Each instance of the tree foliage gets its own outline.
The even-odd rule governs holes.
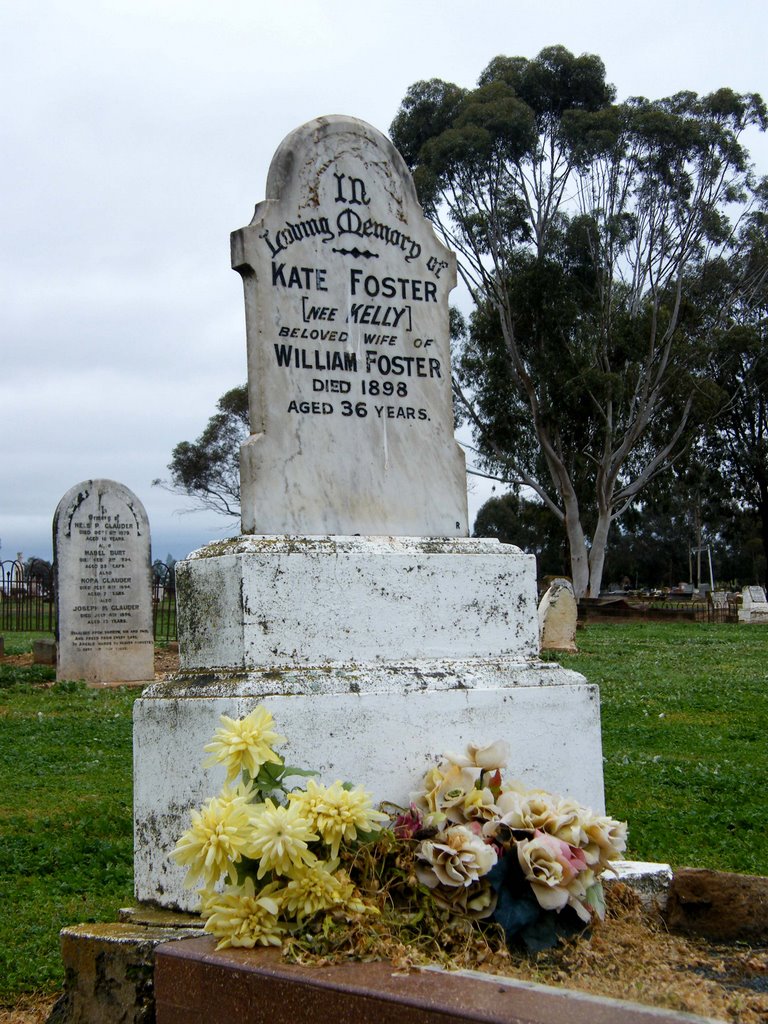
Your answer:
[[[487,500],[480,508],[476,517],[473,530],[473,536],[494,538],[503,543],[515,545],[536,556],[538,579],[548,575],[562,575],[568,573],[568,561],[566,540],[561,521],[542,503],[527,499],[517,493],[511,492]]]
[[[737,244],[734,222],[751,202],[754,183],[741,135],[750,126],[766,127],[766,110],[760,97],[723,89],[703,98],[687,91],[655,102],[636,97],[617,104],[600,58],[550,46],[533,59],[500,57],[491,60],[473,91],[434,79],[409,88],[390,133],[412,170],[426,214],[459,257],[460,271],[476,304],[455,368],[456,398],[473,430],[481,468],[515,487],[529,485],[564,527],[570,549],[571,571],[577,595],[599,593],[609,529],[682,448],[693,419],[709,410],[714,399],[705,371],[714,323],[711,304],[702,308],[692,299],[706,268],[734,258]],[[718,316],[727,315],[730,292]]]
[[[716,344],[711,354],[709,374],[719,393],[718,413],[699,445],[701,456],[719,474],[728,479],[733,499],[739,506],[752,512],[759,520],[764,556],[768,559],[768,351],[766,347],[768,334],[768,182],[759,191],[760,206],[749,217],[742,234],[743,247],[739,259],[722,272],[729,282],[734,278],[741,288],[729,318],[716,334]]]
[[[211,417],[199,438],[193,442],[182,441],[174,447],[169,465],[170,481],[154,480],[154,484],[196,499],[198,507],[229,516],[240,516],[240,483],[239,462],[240,446],[250,433],[247,386],[243,384],[228,391],[217,401],[217,412]]]

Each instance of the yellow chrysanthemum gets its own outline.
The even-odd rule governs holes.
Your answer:
[[[205,768],[221,763],[227,767],[227,782],[237,777],[243,770],[247,770],[251,776],[255,776],[264,763],[282,764],[282,759],[273,751],[272,746],[285,741],[285,737],[273,731],[273,716],[264,706],[259,706],[241,720],[232,719],[225,715],[219,716],[223,725],[217,729],[212,741],[205,746],[204,750],[212,755],[204,763]]]
[[[357,839],[357,831],[366,832],[378,830],[381,822],[387,820],[386,815],[373,809],[371,805],[371,795],[361,787],[346,789],[338,779],[328,789],[309,779],[306,792],[295,792],[290,795],[291,805],[297,807],[310,821],[331,848],[331,857],[337,857],[341,841]]]
[[[222,801],[214,797],[206,802],[198,813],[195,809],[191,813],[192,825],[179,840],[171,856],[180,865],[189,867],[184,886],[191,889],[201,877],[205,886],[211,886],[240,859],[248,843],[250,834],[250,813],[244,800],[238,799]]]
[[[313,833],[311,824],[302,814],[298,805],[280,806],[268,800],[252,809],[250,840],[246,856],[260,860],[257,876],[260,880],[267,871],[274,871],[279,874],[286,875],[306,864],[314,862],[316,858],[308,848],[308,843],[318,839],[318,835]]]
[[[344,903],[346,886],[342,886],[341,881],[333,873],[338,866],[338,859],[328,862],[317,861],[310,865],[304,865],[293,871],[291,879],[279,893],[281,904],[287,916],[295,917],[300,921],[322,910],[326,910]]]
[[[318,783],[313,779],[308,778],[305,790],[297,789],[288,794],[289,805],[298,807],[301,815],[309,822],[312,828],[316,830],[318,816],[321,812],[323,801],[327,791],[325,786]]]
[[[271,883],[257,892],[252,878],[246,878],[242,887],[227,887],[223,893],[211,893],[203,902],[202,915],[206,920],[204,930],[219,939],[216,949],[232,947],[252,948],[258,945],[281,945],[281,935],[286,929],[276,921],[280,910],[280,903],[275,894],[277,883]]]
[[[217,798],[221,804],[227,804],[239,801],[243,804],[247,805],[253,801],[256,791],[251,781],[245,782],[241,780],[234,785],[227,783],[223,786]]]

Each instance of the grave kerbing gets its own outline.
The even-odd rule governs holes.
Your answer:
[[[540,661],[534,559],[513,546],[468,538],[463,458],[454,441],[449,369],[448,294],[455,281],[454,261],[421,213],[407,169],[388,141],[372,127],[352,118],[328,117],[301,126],[279,147],[270,171],[266,202],[258,205],[252,224],[233,235],[233,266],[244,276],[252,430],[242,454],[242,536],[195,551],[176,567],[180,668],[177,678],[148,688],[134,705],[135,874],[138,899],[193,910],[197,897],[182,888],[184,872],[168,856],[188,821],[188,810],[219,790],[222,774],[200,768],[202,749],[223,713],[236,718],[265,702],[288,741],[281,751],[290,763],[311,766],[329,783],[338,778],[364,784],[377,798],[406,804],[423,773],[445,751],[504,737],[513,747],[510,775],[603,809],[598,690],[576,673]]]

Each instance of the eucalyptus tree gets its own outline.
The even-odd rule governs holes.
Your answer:
[[[763,180],[759,189],[760,206],[750,215],[742,233],[743,250],[734,264],[722,269],[718,292],[738,286],[737,301],[732,306],[728,320],[718,330],[709,368],[710,377],[719,389],[718,412],[700,444],[702,457],[729,482],[732,498],[737,505],[754,513],[759,521],[764,556],[768,559],[768,180]]]
[[[636,97],[617,104],[600,58],[551,46],[533,59],[496,56],[471,91],[436,79],[415,83],[407,92],[391,128],[391,136],[412,169],[423,207],[446,242],[457,252],[461,274],[476,304],[467,335],[459,343],[454,378],[457,403],[472,428],[482,470],[514,486],[530,486],[562,524],[569,546],[572,577],[577,595],[599,594],[610,527],[684,445],[699,400],[706,395],[706,351],[712,326],[689,298],[689,287],[710,261],[732,259],[735,243],[734,225],[751,201],[753,179],[742,133],[751,126],[766,127],[766,109],[760,97],[723,89],[703,98],[689,91],[656,102]]]
[[[155,479],[152,484],[194,498],[199,509],[210,510],[223,515],[236,517],[240,515],[240,483],[239,464],[240,446],[250,434],[247,385],[243,384],[229,390],[217,401],[217,412],[212,416],[198,439],[194,442],[182,441],[174,447],[169,465],[170,480]]]

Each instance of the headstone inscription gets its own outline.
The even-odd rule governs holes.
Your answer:
[[[54,516],[53,529],[57,614],[57,679],[82,679],[93,682],[149,680],[153,678],[154,645],[152,628],[150,540],[148,519],[142,503],[127,487],[110,480],[99,479],[85,481],[71,488],[59,502]]]
[[[251,225],[232,233],[232,264],[244,279],[251,435],[241,452],[242,529],[244,534],[467,536],[465,459],[453,436],[448,313],[448,295],[456,282],[456,257],[441,244],[418,204],[412,179],[399,153],[384,136],[362,121],[330,115],[300,127],[286,138],[272,159],[265,200],[257,205]]]

